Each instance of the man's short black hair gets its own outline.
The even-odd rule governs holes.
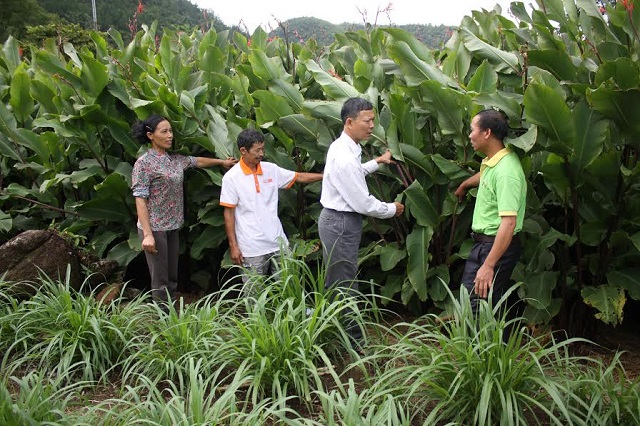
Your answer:
[[[492,134],[502,142],[508,134],[509,128],[508,118],[503,112],[493,109],[488,109],[479,112],[477,115],[478,119],[478,125],[481,130],[490,129]]]
[[[361,111],[368,111],[373,110],[373,104],[367,100],[360,98],[349,98],[343,105],[341,112],[341,118],[344,125],[348,117],[349,118],[356,119]]]
[[[240,132],[238,136],[237,141],[238,148],[243,148],[250,150],[253,145],[257,143],[260,143],[265,141],[264,135],[259,131],[255,129],[248,128]]]

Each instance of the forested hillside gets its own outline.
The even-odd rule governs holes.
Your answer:
[[[0,0],[0,42],[4,42],[10,34],[22,42],[32,43],[47,37],[57,36],[74,43],[89,37],[79,34],[84,30],[94,29],[91,0]],[[160,28],[168,27],[188,31],[195,27],[207,29],[214,28],[217,32],[230,28],[215,15],[215,10],[202,10],[188,0],[96,0],[97,27],[101,32],[114,28],[124,35],[137,30],[144,24],[148,25],[157,20]],[[301,17],[282,22],[292,42],[314,38],[321,45],[330,45],[334,40],[334,34],[365,28],[363,24],[347,23],[336,25],[329,22],[309,17]],[[449,37],[450,27],[442,25],[402,25],[398,27],[411,33],[431,48],[440,47]],[[284,31],[282,27],[271,32],[270,36],[284,37]],[[61,24],[67,23],[80,26],[61,28]]]
[[[328,46],[334,41],[334,35],[340,33],[347,31],[363,29],[366,27],[362,24],[346,23],[336,25],[326,21],[311,17],[302,17],[288,20],[282,23],[282,27],[276,29],[270,35],[284,36],[284,27],[287,31],[289,35],[294,41],[307,40],[311,38],[315,38],[318,44]],[[411,33],[418,39],[431,48],[437,48],[442,46],[450,36],[451,32],[451,27],[443,25],[434,26],[432,25],[399,25],[394,27],[397,27]]]
[[[114,28],[121,32],[128,32],[130,22],[136,13],[137,25],[145,24],[150,25],[154,20],[158,21],[160,27],[175,27],[188,29],[205,24],[213,24],[217,31],[224,29],[224,25],[220,20],[208,13],[205,15],[203,10],[187,0],[144,0],[140,2],[136,0],[114,0],[104,1],[96,0],[96,5],[98,29],[103,31]],[[86,28],[93,28],[92,8],[91,1],[85,0],[70,0],[66,1],[52,0],[38,0],[39,4],[48,12],[53,13],[71,23],[77,23]]]

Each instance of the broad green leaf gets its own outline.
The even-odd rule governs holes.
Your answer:
[[[255,108],[256,112],[256,121],[259,126],[279,120],[280,118],[294,114],[294,112],[287,102],[286,99],[269,91],[258,90],[258,91],[253,92],[252,96],[259,101],[259,106]]]
[[[300,91],[299,88],[288,82],[282,79],[277,79],[272,81],[269,85],[269,90],[273,93],[280,96],[285,99],[291,108],[296,112],[300,112],[302,109],[305,101],[303,95]]]
[[[531,83],[525,93],[524,102],[527,119],[531,123],[535,124],[547,134],[553,141],[557,142],[556,146],[560,153],[568,153],[570,147],[574,145],[576,134],[574,122],[572,118],[571,111],[563,98],[554,90],[548,87],[538,83]]]
[[[19,128],[14,134],[14,140],[21,145],[26,147],[36,153],[41,164],[49,164],[49,148],[41,135],[37,134],[30,130]]]
[[[553,291],[556,287],[560,274],[556,271],[544,271],[526,274],[525,283],[523,289],[524,297],[527,304],[541,310],[548,309],[552,302]]]
[[[455,135],[462,136],[463,118],[464,107],[466,102],[466,94],[463,94],[453,89],[445,87],[434,81],[425,81],[420,87],[424,101],[429,107],[430,112],[436,116],[440,130],[443,135]]]
[[[623,311],[626,300],[624,289],[610,285],[603,285],[598,287],[585,287],[581,292],[584,302],[588,305],[593,307],[599,311],[594,316],[607,324],[616,325],[622,322],[623,316]]]
[[[94,221],[109,221],[122,223],[126,223],[132,219],[131,212],[128,211],[123,203],[116,202],[112,199],[108,198],[94,198],[81,204],[76,209],[82,219]]]
[[[98,233],[91,239],[91,244],[93,252],[99,257],[103,257],[107,249],[115,239],[119,237],[121,233],[111,230],[105,230]]]
[[[129,241],[123,241],[118,244],[111,249],[106,257],[116,260],[121,267],[125,267],[131,263],[140,253],[141,249],[137,250],[131,249]],[[138,246],[140,246],[140,242],[136,233],[135,237],[138,241]]]
[[[431,156],[431,159],[442,173],[450,180],[454,182],[458,182],[465,179],[470,177],[470,171],[454,161],[446,158],[439,154],[435,154]]]
[[[83,87],[83,82],[79,77],[67,69],[64,63],[60,60],[58,56],[52,54],[44,50],[37,50],[34,56],[33,63],[34,68],[39,68],[56,78],[59,83],[68,85],[71,87]]]
[[[436,302],[440,302],[446,300],[449,294],[449,290],[448,286],[450,281],[450,275],[448,265],[442,264],[434,268],[430,268],[427,275],[428,285],[428,292],[430,299]]]
[[[615,270],[607,273],[607,281],[609,286],[622,288],[628,291],[631,298],[635,300],[640,300],[640,268],[634,267],[636,268],[628,268],[619,270]]]
[[[119,120],[118,121],[112,120],[107,128],[112,137],[123,147],[128,155],[135,158],[139,149],[139,144],[134,141],[131,135],[130,129],[127,123]]]
[[[450,40],[456,40],[453,47],[445,59],[442,65],[442,69],[444,74],[453,78],[460,82],[464,82],[466,78],[470,68],[472,58],[470,53],[455,33]]]
[[[344,101],[349,98],[356,97],[362,97],[362,95],[351,85],[332,76],[324,70],[313,60],[309,60],[304,63],[309,72],[311,72],[315,81],[321,86],[325,94],[329,99],[339,101]]]
[[[623,130],[637,133],[640,133],[640,108],[636,108],[640,103],[640,90],[636,89],[624,91],[613,89],[602,85],[595,90],[587,89],[587,99],[592,108],[601,113],[606,117],[612,119],[621,126]]]
[[[458,86],[457,82],[446,75],[434,65],[426,62],[417,56],[407,43],[403,42],[392,43],[388,48],[388,54],[400,67],[403,73],[404,78],[408,86],[417,86],[426,81],[433,80],[437,82],[441,85],[456,87]]]
[[[324,137],[324,141],[320,141],[322,131],[321,128],[326,128],[323,122],[319,120],[311,118],[301,114],[292,114],[278,119],[278,125],[292,135],[297,135],[305,139],[315,141],[320,145],[329,147],[328,146],[332,140],[328,140]]]
[[[49,151],[46,143],[41,136],[31,131],[24,128],[18,128],[16,120],[9,110],[0,102],[0,153],[23,163],[23,160],[18,145],[28,148],[37,154],[43,165],[49,162]]]
[[[96,221],[112,221],[126,223],[131,220],[133,214],[127,206],[125,200],[130,197],[130,191],[129,186],[122,176],[116,173],[112,173],[102,182],[96,186],[96,195],[91,199],[75,207],[81,218]]]
[[[484,60],[478,68],[469,82],[467,89],[469,91],[473,91],[479,93],[495,93],[497,89],[498,76],[495,70],[490,65],[488,61]]]
[[[427,159],[426,155],[417,148],[413,146],[401,143],[400,148],[404,157],[406,162],[414,165],[429,175],[433,174],[432,173],[432,168]]]
[[[388,299],[392,299],[397,293],[401,291],[406,277],[399,275],[388,275],[386,278],[385,283],[381,290],[381,294],[384,298]],[[388,300],[383,300],[383,303],[388,303]]]
[[[12,139],[11,135],[15,135],[17,123],[15,118],[2,102],[0,102],[0,155],[7,157],[19,162],[23,162],[20,151],[14,140],[15,136]]]
[[[223,242],[226,240],[226,234],[223,226],[218,226],[218,227],[206,226],[204,231],[198,234],[198,235],[192,244],[190,250],[190,254],[193,259],[201,259],[205,250],[218,247]]]
[[[406,243],[407,251],[409,258],[407,268],[407,274],[412,288],[418,296],[421,301],[426,301],[428,296],[427,291],[427,285],[426,281],[429,264],[430,256],[428,251],[430,242],[433,235],[433,228],[416,225],[411,233],[407,236]]]
[[[407,256],[406,250],[398,248],[398,243],[385,244],[387,245],[382,246],[380,253],[380,264],[383,271],[389,271],[396,267],[397,264]]]
[[[640,68],[637,63],[627,57],[621,57],[612,62],[606,62],[599,67],[596,76],[595,82],[596,86],[599,86],[610,79],[615,83],[618,89],[625,90],[636,88],[640,85]]]
[[[410,213],[416,220],[419,226],[435,228],[439,221],[439,216],[427,194],[419,182],[416,179],[404,192],[406,199],[406,206]]]
[[[34,109],[34,102],[30,95],[30,78],[26,69],[26,63],[21,63],[16,69],[11,78],[10,93],[9,103],[14,114],[20,123],[25,124]]]
[[[472,102],[483,107],[480,109],[498,108],[504,112],[508,116],[510,120],[518,119],[520,117],[522,108],[523,96],[519,94],[510,93],[499,91],[495,93],[489,94],[484,93],[474,97]]]
[[[336,126],[342,129],[342,122],[340,114],[341,113],[342,103],[335,101],[311,100],[305,100],[302,113],[311,115],[314,118],[325,121],[330,127]]]
[[[390,94],[388,101],[389,110],[393,116],[389,120],[392,124],[388,127],[399,135],[403,143],[407,144],[420,149],[424,146],[422,139],[422,135],[418,129],[417,118],[415,113],[412,109],[411,105],[407,103],[405,98],[399,94]],[[401,161],[405,160],[398,144],[399,140],[395,140],[389,148],[396,159]]]
[[[549,49],[541,50],[533,49],[528,51],[528,57],[531,65],[536,66],[549,71],[559,80],[566,80],[571,81],[575,80],[577,69],[566,51],[553,50]]]
[[[520,74],[520,66],[518,57],[513,53],[501,50],[492,46],[479,38],[467,28],[463,26],[460,29],[460,33],[465,46],[469,51],[474,53],[482,59],[485,59],[495,66],[497,72],[513,73]]]
[[[10,215],[0,210],[0,231],[7,232],[11,231],[13,223],[12,218]]]
[[[526,22],[530,24],[532,23],[532,19],[527,12],[524,3],[519,1],[513,1],[510,5],[510,10],[514,17],[515,17],[521,21]]]
[[[282,79],[289,79],[291,78],[286,72],[279,58],[269,58],[261,49],[252,49],[248,58],[254,73],[268,84],[271,80]]]
[[[412,33],[398,28],[387,27],[379,29],[389,34],[393,37],[393,42],[404,42],[419,59],[431,65],[437,65],[433,57],[433,53],[423,42],[418,40]]]
[[[2,50],[4,55],[3,54],[3,59],[5,63],[6,67],[10,74],[13,74],[15,70],[21,63],[20,52],[19,54],[20,45],[16,38],[10,35],[4,43]]]
[[[507,138],[504,142],[508,144],[519,148],[527,152],[531,150],[535,144],[537,140],[538,136],[537,126],[533,123],[529,128],[526,133],[516,138]]]
[[[211,106],[207,106],[211,119],[207,127],[207,135],[212,146],[215,147],[215,152],[218,158],[226,158],[234,156],[234,142],[229,140],[229,132],[224,118]]]
[[[634,245],[639,252],[640,250],[640,232],[636,232],[635,234],[630,237],[631,240]]]
[[[578,103],[573,110],[573,115],[576,132],[575,144],[573,147],[574,152],[571,161],[572,167],[577,176],[581,173],[601,154],[608,135],[608,121],[604,119],[598,112],[590,108],[587,103],[583,101]]]
[[[109,83],[109,71],[106,65],[103,64],[89,55],[83,54],[81,55],[82,61],[82,69],[81,76],[84,82],[84,87],[86,91],[94,97],[97,97]]]

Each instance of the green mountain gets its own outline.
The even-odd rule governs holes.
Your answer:
[[[22,41],[34,43],[47,37],[61,37],[70,41],[90,40],[85,30],[90,30],[94,28],[91,0],[1,0],[0,33],[0,42],[4,42],[8,36],[12,35]],[[206,29],[213,28],[217,31],[229,29],[215,14],[215,10],[204,10],[193,4],[188,0],[95,0],[98,30],[106,31],[112,28],[118,30],[123,35],[135,32],[144,24],[149,25],[154,21],[158,21],[159,28],[171,28],[177,30],[189,31],[196,27]],[[337,25],[312,17],[301,17],[284,21],[279,28],[271,32],[270,36],[285,37],[285,31],[291,41],[305,41],[314,38],[320,46],[327,46],[334,42],[334,34],[352,30],[365,29],[363,24],[344,23]],[[443,25],[404,25],[398,27],[410,32],[431,48],[438,48],[446,41],[450,28]],[[56,24],[76,24],[62,28]]]
[[[295,41],[304,41],[313,38],[317,41],[319,45],[330,45],[334,40],[334,34],[349,31],[365,29],[363,24],[344,23],[336,25],[324,20],[311,17],[300,17],[291,19],[283,22],[279,28],[271,32],[270,36],[284,37],[286,31],[290,40]],[[397,25],[396,27],[409,32],[415,35],[417,39],[421,41],[431,48],[440,48],[445,41],[450,37],[451,27],[443,25],[434,26],[430,25]]]
[[[130,25],[135,25],[139,28],[143,24],[149,25],[156,19],[160,28],[169,27],[186,30],[190,30],[194,27],[205,25],[208,29],[212,26],[219,31],[227,28],[216,16],[212,16],[187,0],[126,0],[95,0],[98,30],[105,31],[112,27],[123,33],[130,33]],[[48,12],[56,15],[70,23],[76,23],[87,29],[93,28],[92,2],[88,0],[37,0],[41,7]]]

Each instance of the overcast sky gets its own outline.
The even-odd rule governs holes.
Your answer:
[[[363,23],[363,15],[367,16],[367,21],[373,23],[378,10],[382,10],[391,5],[388,14],[383,12],[378,15],[377,25],[397,24],[395,25],[409,24],[458,25],[463,17],[473,10],[485,9],[490,10],[498,3],[502,6],[503,14],[508,16],[509,0],[386,0],[257,0],[189,0],[201,8],[212,10],[227,26],[237,25],[242,21],[251,32],[260,24],[267,30],[277,28],[276,19],[282,21],[299,17],[315,17],[335,24],[346,23]]]

